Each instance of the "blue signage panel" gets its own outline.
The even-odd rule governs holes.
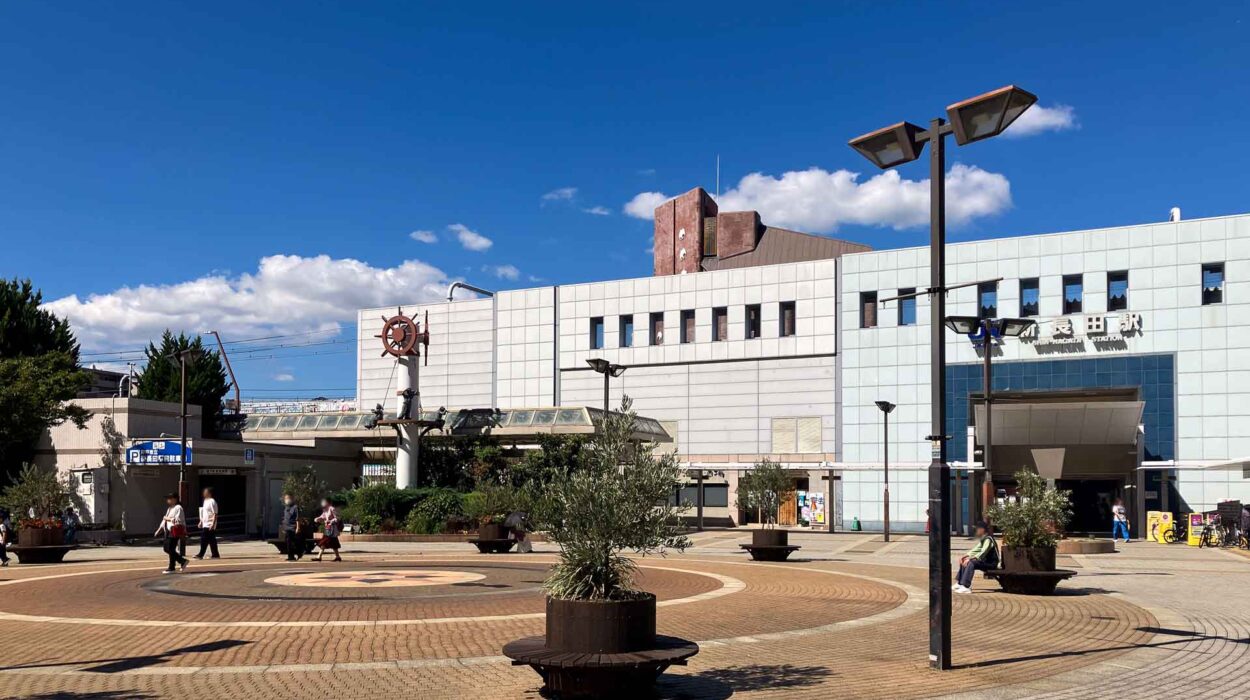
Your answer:
[[[163,440],[159,441],[144,441],[132,443],[126,452],[126,463],[134,465],[178,465],[181,461],[181,443],[176,440]],[[193,465],[191,444],[188,444],[186,465]]]

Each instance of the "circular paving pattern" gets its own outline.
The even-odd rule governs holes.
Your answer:
[[[482,573],[458,571],[409,569],[397,570],[383,570],[328,572],[293,574],[265,579],[264,583],[271,585],[290,586],[306,586],[322,588],[380,588],[461,584],[481,580],[487,577]]]

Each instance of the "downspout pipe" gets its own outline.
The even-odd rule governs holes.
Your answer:
[[[449,285],[447,292],[447,302],[453,301],[454,293],[456,289],[461,288],[490,297],[493,297],[495,293],[462,281],[455,281]]]

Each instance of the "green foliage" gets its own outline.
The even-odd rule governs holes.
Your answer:
[[[0,280],[0,483],[7,483],[15,474],[22,463],[32,459],[36,442],[47,428],[70,421],[80,428],[85,427],[89,415],[83,408],[69,402],[89,382],[89,375],[77,367],[79,349],[67,321],[42,308],[42,296],[29,281],[14,280]]]
[[[742,474],[739,480],[737,503],[740,508],[757,511],[762,526],[767,527],[776,524],[783,493],[793,489],[793,479],[789,472],[776,463],[766,459],[756,464],[750,471]]]
[[[402,528],[406,531],[421,534],[430,534],[442,532],[449,518],[460,515],[462,510],[462,495],[455,490],[442,488],[398,489],[388,484],[372,484],[358,489],[337,492],[331,496],[344,505],[340,512],[343,519],[354,524],[361,532],[374,533]]]
[[[15,519],[25,519],[32,508],[36,518],[59,517],[71,503],[70,496],[73,488],[68,474],[60,478],[55,470],[44,469],[31,464],[24,464],[17,479],[0,494],[0,504],[10,511]]]
[[[463,508],[463,495],[451,489],[423,489],[419,491],[420,500],[407,515],[404,529],[408,532],[416,534],[439,534],[445,530],[449,519],[462,514]]]
[[[589,458],[588,437],[580,435],[538,435],[538,449],[525,451],[523,457],[512,465],[512,484],[523,486],[533,494],[540,494],[548,484],[557,479],[563,479],[570,474],[583,468]]]
[[[190,338],[184,334],[174,335],[168,329],[162,335],[160,348],[151,342],[145,352],[147,358],[146,365],[137,378],[136,397],[145,399],[178,403],[181,398],[181,370],[177,362],[177,353],[191,349],[195,356],[187,363],[187,399],[189,404],[200,406],[203,411],[202,435],[209,437],[214,436],[224,397],[230,388],[217,351],[206,350],[200,337]]]
[[[566,468],[562,476],[553,479],[533,512],[535,522],[548,531],[550,539],[560,545],[560,559],[544,585],[551,596],[564,599],[591,600],[617,600],[637,598],[644,594],[634,587],[635,563],[624,554],[629,550],[641,555],[661,554],[668,549],[684,550],[690,543],[677,529],[677,517],[683,509],[668,505],[668,499],[681,480],[681,470],[673,454],[655,455],[649,445],[640,445],[631,440],[635,416],[628,397],[622,402],[621,413],[607,416],[592,439],[580,468]]]
[[[328,487],[312,466],[303,466],[288,472],[283,481],[283,492],[291,494],[299,508],[303,517],[312,518],[320,511],[320,498],[327,493]]]
[[[403,522],[416,501],[413,491],[398,489],[389,484],[372,484],[349,492],[349,499],[342,512],[344,519],[360,524],[369,518],[376,518],[379,522],[387,520]]]
[[[464,499],[464,514],[479,524],[502,524],[508,515],[515,511],[529,511],[530,501],[528,493],[523,489],[506,484],[490,483],[482,483],[477,490],[466,495]]]
[[[987,512],[993,524],[1003,532],[1003,545],[1030,548],[1048,548],[1056,546],[1061,534],[1071,515],[1070,492],[1049,487],[1042,477],[1025,469],[1014,474],[1018,484],[1017,498],[991,505]]]

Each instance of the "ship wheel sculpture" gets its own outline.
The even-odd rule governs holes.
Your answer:
[[[423,354],[419,345],[423,345],[426,350],[426,361],[428,365],[429,332],[428,311],[425,320],[425,330],[421,331],[421,323],[403,314],[402,307],[394,317],[383,317],[383,326],[380,334],[373,336],[382,339],[382,356],[389,355],[396,357],[420,356]]]

